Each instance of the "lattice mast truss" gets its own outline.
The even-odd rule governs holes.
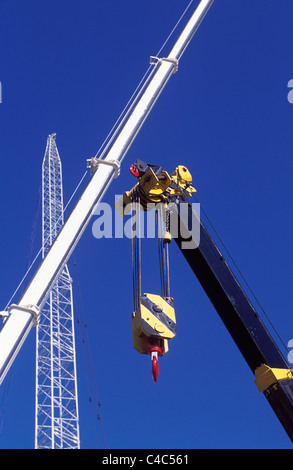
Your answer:
[[[51,290],[47,301],[42,309],[42,313],[36,331],[36,405],[35,428],[35,448],[80,448],[76,364],[72,286],[72,281],[66,264]],[[42,254],[44,259],[64,223],[63,208],[62,167],[56,143],[56,134],[51,134],[48,138],[42,168]]]

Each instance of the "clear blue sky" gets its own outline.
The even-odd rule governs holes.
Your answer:
[[[121,194],[135,183],[127,168],[137,158],[162,165],[171,173],[179,163],[187,165],[193,175],[198,198],[285,343],[293,338],[292,279],[293,195],[292,187],[293,159],[293,105],[288,102],[288,81],[293,78],[292,40],[293,4],[291,0],[216,0],[180,62],[178,72],[171,79],[124,161],[120,177],[113,182],[103,201],[113,204],[115,194]],[[0,238],[0,303],[4,309],[26,268],[41,179],[41,166],[48,134],[57,132],[57,145],[62,159],[65,202],[69,199],[85,170],[87,158],[94,156],[148,67],[149,56],[156,54],[189,2],[185,0],[149,0],[145,2],[132,0],[2,0],[0,4],[0,77],[3,101],[0,105],[0,143],[1,161],[0,184],[1,225]],[[94,239],[90,223],[75,252],[75,267],[72,258],[69,264],[77,296],[77,272],[91,350],[108,448],[291,448],[291,443],[265,399],[257,390],[251,372],[175,244],[171,246],[171,292],[175,302],[178,334],[170,345],[170,352],[160,360],[160,377],[156,386],[151,380],[149,358],[138,354],[132,347],[130,317],[132,310],[131,246],[128,239]],[[14,364],[8,381],[2,391],[0,448],[34,448],[34,414],[35,334],[33,330]],[[81,338],[76,332],[81,440],[83,449],[104,447],[100,421],[92,419]],[[156,245],[146,244],[143,248],[143,290],[160,293]],[[41,225],[38,219],[33,255],[39,250]],[[166,56],[177,36],[177,32],[163,52]],[[194,0],[190,14],[197,4]]]

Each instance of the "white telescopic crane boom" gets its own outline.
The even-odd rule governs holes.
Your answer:
[[[43,261],[22,297],[18,305],[10,305],[9,314],[0,332],[0,385],[19,351],[31,328],[35,323],[40,312],[54,283],[73,251],[83,232],[88,224],[97,205],[102,199],[123,159],[139,131],[173,72],[177,70],[178,62],[204,17],[212,4],[214,0],[202,0],[199,4],[173,47],[168,57],[157,60],[155,73],[115,140],[104,159],[98,166],[78,202]]]

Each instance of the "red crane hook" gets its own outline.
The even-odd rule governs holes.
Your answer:
[[[152,354],[152,376],[155,383],[157,383],[158,378],[159,374],[159,367],[158,358],[158,354],[159,353],[155,352],[153,353]]]
[[[159,374],[159,368],[158,357],[162,355],[163,353],[163,349],[158,345],[160,344],[156,343],[152,344],[149,339],[150,338],[146,337],[146,348],[151,357],[152,365],[152,376],[155,383],[157,383],[158,378]]]

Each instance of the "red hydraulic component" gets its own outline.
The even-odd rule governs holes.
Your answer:
[[[132,164],[129,169],[132,175],[136,177],[139,177],[139,171],[137,167],[133,164]]]
[[[152,376],[155,383],[157,383],[159,372],[158,356],[160,356],[163,354],[163,350],[158,341],[154,342],[156,343],[151,343],[148,337],[146,337],[146,345],[147,353],[151,355],[152,365]]]

